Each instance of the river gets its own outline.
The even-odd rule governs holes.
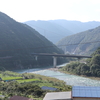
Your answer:
[[[80,76],[67,74],[56,71],[45,69],[48,67],[44,68],[38,68],[23,70],[18,71],[16,72],[23,73],[27,72],[30,73],[34,73],[46,76],[57,78],[57,79],[65,81],[67,85],[78,86],[100,86],[100,81],[87,78]],[[50,66],[49,68],[51,68]]]

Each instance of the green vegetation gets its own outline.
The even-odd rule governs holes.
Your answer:
[[[4,97],[9,97],[15,95],[27,97],[31,98],[35,98],[37,100],[42,100],[42,99],[46,93],[52,91],[50,90],[42,90],[41,87],[44,86],[52,87],[57,88],[56,92],[59,91],[69,91],[71,90],[71,86],[67,85],[66,84],[65,82],[54,78],[44,76],[36,74],[31,73],[27,73],[21,74],[9,71],[0,71],[0,76],[2,79],[2,81],[0,81],[0,94],[6,96]],[[5,79],[7,80],[11,80],[9,81],[5,81]],[[41,99],[38,99],[39,98]]]
[[[16,81],[20,83],[27,82],[35,82],[33,81],[37,82],[41,80],[38,79],[26,79],[22,80],[18,80]],[[15,77],[15,79],[16,79],[16,78]]]
[[[2,71],[6,70],[19,69],[32,68],[37,66],[37,65],[42,67],[43,66],[48,66],[52,65],[52,57],[38,57],[37,61],[35,58],[36,57],[30,54],[34,53],[57,53],[61,54],[64,52],[58,48],[52,43],[43,36],[41,35],[35,30],[27,25],[17,22],[8,16],[1,12],[0,13],[0,70]],[[59,64],[63,62],[65,60],[61,58],[58,59]]]
[[[1,79],[5,80],[19,80],[23,78],[21,77],[5,77]]]
[[[64,38],[60,41],[58,42],[57,46],[58,46],[63,50],[67,53],[72,53],[84,55],[90,55],[100,46],[100,42],[96,42],[99,41],[100,41],[100,26],[94,29],[88,30],[83,32],[68,36]],[[59,46],[60,45],[66,45],[64,46]]]
[[[86,60],[86,64],[84,63],[76,62],[72,62],[61,69],[61,70],[69,72],[74,74],[81,75],[91,76],[96,77],[100,77],[100,47],[92,54],[92,58],[90,58]]]

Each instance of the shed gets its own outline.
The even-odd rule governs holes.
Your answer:
[[[11,100],[34,100],[29,98],[19,96],[14,96],[9,99]]]
[[[51,92],[46,94],[43,100],[71,100],[71,91],[69,92]]]
[[[72,91],[72,99],[75,100],[100,100],[100,87],[84,86],[73,86]]]

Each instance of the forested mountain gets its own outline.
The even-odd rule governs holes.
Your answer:
[[[65,53],[81,54],[83,55],[86,54],[88,55],[94,52],[100,45],[100,26],[94,29],[92,29],[79,33],[69,36],[66,37],[60,41],[59,41],[57,45],[65,51]]]
[[[73,32],[64,27],[59,24],[53,23],[48,21],[44,21],[40,20],[36,21],[32,20],[33,21],[29,21],[25,22],[26,24],[30,26],[36,30],[41,34],[51,41],[51,42],[56,43],[61,39],[69,35],[73,34]]]
[[[43,36],[38,33],[37,31],[30,27],[24,24],[17,22],[5,14],[1,12],[0,13],[0,67],[5,67],[7,69],[24,68],[33,67],[37,65],[37,64],[42,66],[44,65],[48,65],[52,64],[52,58],[50,57],[38,57],[38,60],[35,60],[31,53],[64,53],[59,49],[52,43]],[[59,62],[62,61],[61,59]]]
[[[100,26],[100,22],[96,21],[84,22],[77,21],[71,20],[50,20],[50,22],[55,23],[62,26],[63,27],[73,32],[74,34],[77,33],[88,30],[89,29],[95,28],[99,26]]]

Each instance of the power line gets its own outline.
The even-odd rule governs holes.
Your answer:
[[[64,46],[75,45],[86,44],[95,43],[100,42],[100,41],[90,41],[92,42],[88,42],[80,43],[71,44],[59,45],[56,46]]]
[[[79,43],[71,44],[59,45],[55,46],[57,45],[49,46],[44,46],[38,47],[28,48],[24,48],[12,49],[0,50],[1,51],[6,51],[19,50],[32,49],[38,49],[51,48],[59,46],[57,47],[61,46],[64,46],[77,45],[85,44],[96,43],[100,42],[100,41],[92,41],[90,42]]]

